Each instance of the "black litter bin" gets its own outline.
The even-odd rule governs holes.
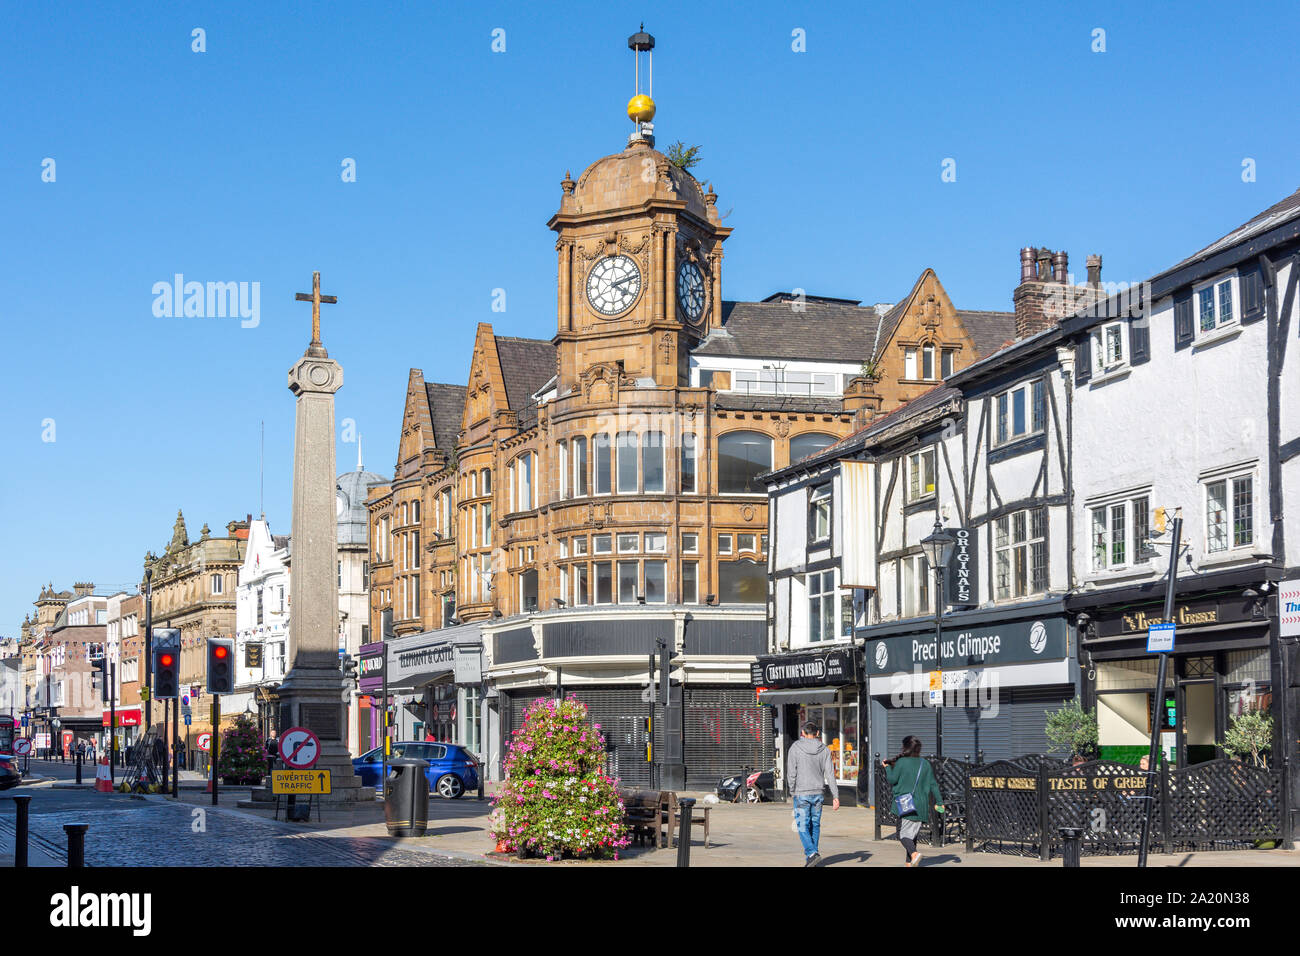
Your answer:
[[[389,761],[390,772],[385,784],[385,816],[389,835],[398,837],[423,836],[427,829],[429,789],[426,774],[428,762],[417,758],[395,758]]]

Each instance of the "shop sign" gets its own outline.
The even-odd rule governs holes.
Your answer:
[[[866,660],[868,673],[874,675],[913,671],[918,667],[925,671],[960,669],[972,666],[1000,665],[1062,659],[1067,655],[1067,630],[1065,620],[1059,616],[1039,619],[968,626],[946,624],[942,635],[941,646],[937,646],[934,632],[918,632],[872,639],[866,632]]]
[[[250,643],[245,644],[245,667],[250,669],[255,668],[259,669],[263,667],[263,655],[264,645],[261,643]]]
[[[1300,578],[1279,582],[1279,607],[1281,628],[1280,633],[1282,637],[1293,637],[1300,636]]]
[[[811,653],[793,653],[784,655],[762,656],[751,666],[751,678],[753,686],[770,688],[824,686],[839,686],[857,682],[857,650],[852,647],[842,647]]]
[[[950,530],[956,538],[953,552],[945,571],[945,603],[953,607],[973,607],[979,605],[978,588],[977,535],[975,529],[953,528]]]
[[[1154,601],[1142,607],[1128,607],[1113,610],[1103,609],[1091,613],[1096,620],[1089,628],[1087,639],[1127,636],[1142,638],[1156,624],[1174,624],[1181,636],[1186,631],[1209,626],[1242,623],[1267,623],[1267,616],[1263,603],[1253,598],[1241,597],[1239,590],[1234,596],[1219,598],[1205,598],[1183,601],[1175,605],[1172,618],[1165,618],[1162,601]]]
[[[364,693],[382,688],[386,656],[386,645],[383,641],[364,645],[359,648],[358,674],[359,680],[359,690]]]

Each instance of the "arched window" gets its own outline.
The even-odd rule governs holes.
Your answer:
[[[806,433],[790,438],[790,463],[793,463],[818,452],[832,444],[836,440],[833,436],[820,433]]]
[[[757,475],[772,468],[772,439],[761,433],[750,431],[733,431],[720,436],[718,442],[719,492],[737,494],[766,494],[766,488],[762,483],[755,480]]]
[[[588,482],[587,439],[583,437],[575,437],[573,441],[572,462],[573,474],[572,488],[574,497],[581,497],[589,495]]]
[[[612,455],[612,444],[608,434],[602,433],[595,436],[594,441],[595,463],[595,491],[596,495],[611,494],[613,485],[611,461]]]
[[[559,500],[567,500],[570,496],[569,487],[568,448],[567,443],[559,440],[556,444],[556,459],[557,465]]]

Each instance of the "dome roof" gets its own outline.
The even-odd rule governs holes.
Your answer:
[[[582,214],[640,206],[651,199],[668,200],[685,200],[688,210],[703,219],[710,219],[708,205],[699,182],[687,171],[671,163],[666,156],[643,141],[634,141],[621,152],[606,156],[592,163],[580,176],[565,211]],[[654,168],[654,175],[646,176],[646,169]]]
[[[338,475],[336,483],[337,493],[342,496],[337,514],[337,535],[339,544],[366,544],[368,540],[368,512],[366,505],[368,490],[372,485],[388,483],[389,479],[375,473],[359,469]]]

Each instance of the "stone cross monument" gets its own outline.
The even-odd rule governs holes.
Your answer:
[[[279,689],[281,732],[293,726],[306,726],[321,739],[321,754],[314,769],[330,770],[332,794],[324,799],[327,806],[371,798],[373,794],[354,774],[346,744],[344,682],[339,661],[334,395],[343,383],[342,366],[329,358],[320,338],[319,304],[337,302],[336,297],[320,295],[320,273],[314,273],[312,294],[298,293],[296,299],[312,302],[312,339],[303,355],[288,373],[288,387],[297,399],[293,483],[290,582],[291,607],[288,652],[289,670]]]

